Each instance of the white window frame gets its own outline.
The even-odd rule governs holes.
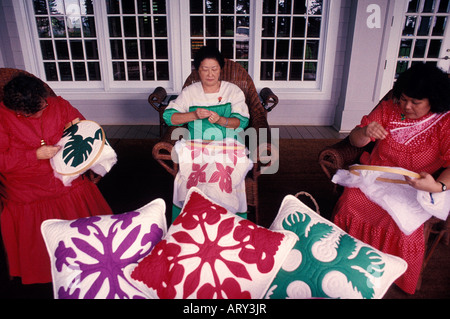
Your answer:
[[[167,0],[166,4],[168,27],[168,37],[169,67],[170,81],[114,81],[104,76],[104,71],[112,72],[111,57],[109,46],[109,36],[99,36],[109,34],[104,1],[94,1],[94,13],[101,19],[96,19],[97,37],[99,49],[100,68],[102,72],[102,81],[93,85],[94,82],[51,82],[52,88],[60,94],[64,94],[68,98],[75,97],[79,99],[114,99],[141,98],[148,95],[152,88],[163,85],[169,93],[179,93],[185,80],[191,72],[190,41],[190,29],[188,16],[189,10],[189,1],[183,0]],[[324,0],[323,6],[321,42],[320,46],[318,72],[316,81],[292,81],[288,86],[285,81],[260,81],[260,59],[261,41],[260,37],[262,24],[262,0],[250,0],[250,26],[252,30],[250,36],[250,42],[253,48],[249,53],[249,72],[257,88],[269,87],[285,99],[308,100],[326,100],[331,98],[335,64],[335,56],[339,26],[339,15],[329,13],[341,11],[341,0]],[[23,52],[25,68],[45,80],[45,74],[40,49],[39,39],[35,39],[33,35],[37,33],[35,20],[28,17],[34,16],[32,0],[12,1],[17,21],[21,21],[17,25],[20,36],[20,45]]]

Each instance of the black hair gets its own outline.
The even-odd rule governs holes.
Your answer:
[[[4,96],[3,101],[6,107],[14,111],[19,111],[25,114],[34,114],[42,108],[42,99],[46,99],[49,95],[44,85],[43,81],[36,77],[28,75],[18,75],[8,82],[4,87]]]
[[[224,58],[222,54],[216,47],[210,46],[204,46],[199,49],[195,55],[194,60],[194,66],[196,70],[198,70],[202,61],[207,58],[213,59],[217,61],[222,69],[224,66],[225,62]]]
[[[416,63],[400,75],[393,87],[393,94],[395,98],[400,99],[401,95],[404,94],[409,97],[420,100],[427,98],[430,104],[431,112],[438,113],[442,113],[450,110],[450,80],[447,74],[432,64],[420,63]]]

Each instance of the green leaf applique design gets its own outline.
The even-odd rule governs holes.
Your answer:
[[[77,135],[78,127],[77,125],[73,125],[68,129],[64,132],[63,137],[70,136],[69,140],[64,147],[63,154],[63,158],[64,162],[68,165],[71,160],[74,159],[70,165],[72,167],[76,167],[85,161],[92,152],[93,148],[92,147],[95,141],[103,139],[103,134],[101,128],[96,131],[93,137],[87,137],[85,138],[81,135]]]
[[[319,222],[311,226],[311,216],[297,212],[283,221],[283,229],[292,231],[298,235],[299,239],[293,248],[301,252],[301,264],[294,270],[289,272],[281,268],[271,286],[275,288],[272,292],[271,298],[286,298],[288,285],[294,280],[299,280],[304,282],[310,287],[312,297],[326,298],[330,297],[323,291],[322,282],[326,274],[332,271],[337,271],[345,275],[353,288],[360,292],[363,298],[372,299],[374,295],[374,285],[373,278],[377,278],[383,276],[385,264],[379,254],[371,248],[366,246],[361,247],[355,256],[357,243],[355,239],[346,234],[339,235],[337,240],[333,246],[337,253],[334,259],[326,262],[316,259],[313,254],[312,249],[314,244],[329,236],[335,231],[331,225]]]

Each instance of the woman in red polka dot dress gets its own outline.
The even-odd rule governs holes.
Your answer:
[[[361,124],[350,132],[350,141],[354,146],[362,147],[375,140],[375,146],[371,153],[364,153],[360,159],[360,164],[399,167],[419,173],[422,178],[416,179],[406,177],[407,182],[414,188],[432,193],[446,191],[446,185],[450,186],[450,82],[448,76],[437,68],[426,64],[416,64],[400,75],[393,89],[394,99],[383,102],[368,115],[363,117]],[[404,234],[385,210],[370,200],[357,188],[346,188],[336,205],[334,222],[351,235],[367,243],[384,252],[401,257],[408,263],[408,270],[395,282],[401,289],[410,294],[415,293],[422,266],[425,248],[423,225],[409,235]],[[441,168],[445,168],[436,179],[432,175]]]

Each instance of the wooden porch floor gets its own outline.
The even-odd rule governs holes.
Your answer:
[[[271,126],[271,129],[279,129],[279,136],[283,139],[340,139],[345,138],[348,134],[344,133],[340,133],[330,126]],[[103,127],[105,131],[107,138],[112,139],[118,138],[129,139],[154,139],[159,138],[159,125],[104,125]]]

